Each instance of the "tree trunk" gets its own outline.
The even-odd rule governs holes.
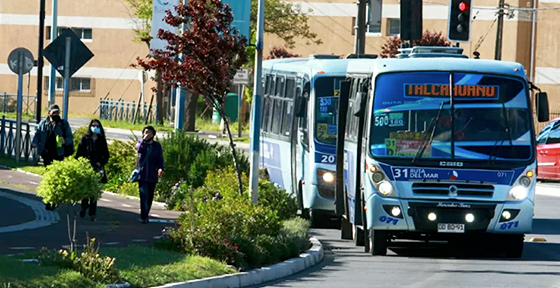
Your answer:
[[[159,125],[163,125],[163,121],[164,117],[163,112],[163,91],[164,87],[160,72],[156,71],[157,88],[156,97],[156,101],[157,107],[156,112],[157,116],[156,123]]]
[[[196,113],[198,105],[198,95],[193,95],[195,94],[188,93],[186,101],[185,110],[185,131],[195,131]]]
[[[229,124],[229,120],[226,117],[225,113],[224,108],[220,107],[219,112],[221,116],[224,121],[225,127],[228,135],[230,146],[234,160],[234,165],[236,170],[238,181],[238,186],[240,195],[244,194],[243,193],[243,187],[241,173],[239,165],[239,161],[237,157],[237,153],[230,128]]]

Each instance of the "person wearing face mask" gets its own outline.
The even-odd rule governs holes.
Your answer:
[[[139,188],[141,212],[141,220],[144,225],[149,222],[148,218],[154,197],[155,189],[159,177],[162,177],[164,166],[162,146],[156,141],[154,139],[156,132],[152,126],[146,126],[143,130],[143,138],[137,142],[136,149],[138,153],[137,165],[136,167],[140,169],[139,178]]]
[[[32,148],[37,148],[37,155],[40,155],[43,160],[43,163],[45,167],[49,165],[54,161],[62,161],[68,155],[68,151],[73,151],[73,136],[70,126],[67,121],[60,118],[60,109],[58,105],[53,104],[49,107],[48,116],[36,125],[36,130],[31,144]],[[47,210],[54,210],[55,205],[48,203],[47,202],[46,207]],[[67,145],[70,149],[65,149]]]
[[[89,124],[87,133],[80,140],[75,157],[78,158],[82,157],[88,159],[96,172],[100,173],[101,181],[103,183],[107,183],[107,178],[105,172],[104,166],[108,161],[110,156],[104,130],[99,120],[93,119]],[[97,199],[91,198],[83,199],[81,205],[80,217],[84,218],[89,208],[89,216],[92,221],[96,221],[96,217]]]

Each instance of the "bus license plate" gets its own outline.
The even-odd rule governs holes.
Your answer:
[[[443,233],[464,233],[465,231],[465,225],[463,224],[453,224],[439,223],[438,226],[438,232]]]

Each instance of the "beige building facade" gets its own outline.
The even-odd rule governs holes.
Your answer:
[[[134,29],[138,27],[138,21],[132,18],[130,9],[123,0],[58,0],[58,27],[72,27],[95,56],[75,74],[71,84],[69,113],[91,114],[96,111],[100,98],[129,101],[138,101],[142,88],[139,70],[129,67],[139,57],[145,57],[148,52],[147,44],[134,42]],[[560,52],[557,48],[560,40],[556,33],[555,25],[560,22],[560,0],[517,0],[507,1],[503,33],[502,60],[523,63],[529,78],[544,91],[548,92],[551,104],[551,111],[560,111],[560,103],[557,96],[560,92]],[[309,11],[311,30],[323,41],[323,45],[307,45],[301,40],[292,51],[301,55],[324,53],[345,55],[354,51],[354,28],[357,9],[356,0],[315,0],[305,1],[285,0],[301,7],[303,11]],[[16,94],[17,78],[10,70],[7,64],[8,54],[17,47],[29,48],[36,57],[38,45],[38,21],[39,0],[18,0],[14,1],[0,1],[0,93]],[[366,53],[380,54],[383,43],[390,37],[398,35],[400,22],[400,3],[396,0],[368,0],[368,23],[366,41]],[[498,0],[474,0],[471,42],[461,44],[465,54],[470,55],[475,51],[480,52],[481,58],[494,59]],[[425,0],[423,8],[423,28],[446,34],[449,2],[441,0]],[[24,94],[36,95],[37,68],[24,77]],[[46,0],[45,47],[50,43],[51,8],[53,0]],[[48,104],[48,77],[50,73],[50,63],[45,59],[43,94],[43,108]],[[265,35],[265,53],[273,46],[284,43],[272,35]],[[535,46],[532,54],[532,8],[537,7],[535,26]],[[152,97],[153,81],[149,80],[144,87],[146,94],[146,103]],[[56,102],[62,105],[62,79],[58,79]]]
[[[69,113],[80,114],[92,114],[96,111],[101,98],[137,102],[142,90],[141,71],[130,66],[139,57],[145,57],[148,53],[148,45],[134,41],[134,30],[139,22],[132,18],[132,13],[124,1],[94,0],[58,0],[58,28],[72,28],[86,46],[93,52],[94,56],[86,65],[75,73],[70,82]],[[39,0],[18,0],[16,1],[0,1],[0,93],[17,94],[17,77],[8,67],[7,60],[9,54],[14,48],[23,47],[29,49],[37,59],[38,51],[39,17]],[[37,84],[37,66],[29,74],[24,76],[24,88],[23,94],[36,95]],[[45,59],[43,73],[42,106],[47,108],[50,70],[50,62]],[[46,48],[51,42],[52,0],[46,0],[45,38],[44,43]],[[56,103],[62,107],[63,80],[57,71],[56,92]],[[149,80],[145,86],[146,98],[148,103],[152,93],[153,82]]]

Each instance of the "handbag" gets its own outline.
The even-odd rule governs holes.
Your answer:
[[[139,167],[133,170],[129,178],[129,181],[132,182],[138,182],[140,177],[140,171],[142,168],[146,163],[151,153],[151,149],[148,149],[148,151],[145,158],[142,162]]]

